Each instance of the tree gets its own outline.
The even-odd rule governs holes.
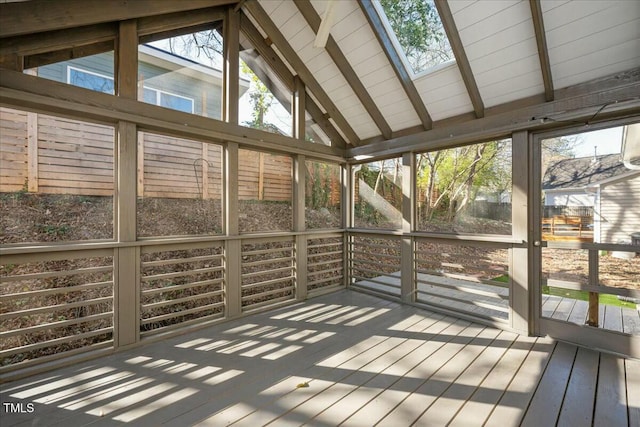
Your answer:
[[[546,139],[542,141],[541,146],[541,160],[542,158],[541,173],[543,177],[549,165],[563,159],[574,158],[575,156],[575,149],[578,144],[582,142],[582,138],[578,135],[571,136],[566,136]]]
[[[405,53],[406,58],[416,73],[454,58],[436,8],[432,0],[381,0],[380,3],[391,26],[397,38]]]
[[[252,120],[244,123],[246,126],[269,131],[273,131],[273,128],[277,129],[274,125],[266,124],[265,126],[265,116],[274,101],[274,96],[253,71],[243,62],[241,62],[241,68],[243,73],[251,79],[251,85],[249,92],[250,101],[253,107],[252,116]]]
[[[424,204],[419,211],[420,219],[427,221],[432,220],[436,213],[442,214],[447,222],[451,222],[457,214],[463,213],[476,198],[478,193],[481,189],[499,194],[510,187],[510,144],[502,141],[494,141],[482,144],[478,144],[433,152],[419,155],[417,163],[417,176],[418,188],[423,191]]]
[[[184,35],[178,36],[167,39],[158,44],[160,48],[167,49],[172,53],[209,66],[215,66],[220,67],[222,62],[222,56],[223,42],[222,37],[218,31],[214,30],[207,30]]]

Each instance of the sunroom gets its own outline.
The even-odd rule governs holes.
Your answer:
[[[640,425],[640,3],[631,1],[346,0],[18,1],[0,1],[0,392],[2,425],[38,424],[235,425]]]

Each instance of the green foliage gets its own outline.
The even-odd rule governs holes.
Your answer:
[[[416,73],[454,58],[434,3],[430,0],[381,0],[380,3],[390,24],[394,31],[399,43],[402,47],[409,62]]]
[[[589,292],[585,291],[572,290],[547,286],[543,286],[542,293],[545,294],[563,297],[573,299],[585,301],[589,301]],[[626,308],[635,309],[636,305],[630,302],[622,301],[614,295],[607,295],[599,294],[599,303],[601,304],[621,307]]]
[[[265,123],[265,116],[274,102],[274,96],[267,87],[249,67],[243,62],[241,62],[241,69],[244,74],[250,78],[251,82],[251,86],[249,90],[249,95],[253,110],[252,113],[252,121],[244,122],[243,124],[248,127],[265,130],[272,132],[278,133],[277,128],[273,125]]]
[[[511,190],[511,146],[509,142],[501,141],[493,141],[482,144],[477,144],[418,155],[417,166],[417,181],[418,191],[422,193],[418,199],[424,200],[419,213],[423,220],[429,220],[438,217],[451,221],[457,213],[462,212],[474,201],[480,192],[498,195]]]

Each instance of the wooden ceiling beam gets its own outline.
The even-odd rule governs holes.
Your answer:
[[[270,68],[292,93],[295,89],[294,77],[286,65],[265,39],[244,13],[240,14],[240,26],[242,31],[254,48],[267,63]],[[321,109],[311,97],[306,97],[306,104],[307,110],[314,120],[328,136],[336,147],[343,148],[346,146],[345,140],[324,115]]]
[[[360,139],[333,102],[295,51],[259,3],[254,1],[245,3],[244,7],[257,21],[276,47],[280,51],[300,77],[306,86],[315,96],[324,109],[328,112],[330,116],[346,137],[349,143],[353,145],[358,145]]]
[[[385,139],[390,139],[392,134],[392,130],[381,112],[343,53],[338,45],[329,33],[324,47],[345,79],[348,83],[378,128]],[[321,26],[321,18],[317,13],[309,0],[299,0],[294,3],[313,31],[318,34]]]
[[[226,7],[215,7],[207,9],[191,10],[180,12],[147,17],[143,17],[138,20],[138,33],[139,37],[160,33],[168,32],[176,30],[210,24],[213,26],[215,23],[223,20],[225,16]]]
[[[446,0],[435,0],[435,4],[453,52],[464,83],[473,106],[476,118],[480,118],[484,117],[484,105],[468,59],[458,31],[449,5]]]
[[[239,53],[240,43],[240,14],[229,7],[226,12],[223,27],[223,65],[224,69],[223,76],[223,89],[222,93],[223,113],[223,120],[230,123],[235,124],[239,124],[239,83],[240,77],[239,73],[240,63]]]
[[[71,48],[28,56],[24,58],[24,68],[29,69],[78,58],[114,51],[115,44],[113,40],[106,40],[108,41],[99,42],[87,45],[82,45],[77,47]]]
[[[411,151],[420,151],[433,150],[509,136],[513,132],[521,130],[537,131],[562,126],[575,126],[589,120],[601,120],[612,116],[640,116],[640,67],[631,70],[558,90],[554,101],[546,102],[540,96],[537,103],[531,104],[526,100],[519,100],[487,109],[485,117],[480,119],[469,119],[463,122],[444,124],[437,122],[433,130],[425,131],[408,136],[348,149],[347,156],[354,159],[358,156],[388,157]]]
[[[235,4],[238,0],[190,0],[174,1],[140,0],[133,1],[123,0],[34,0],[27,2],[0,3],[0,38],[92,25],[103,23],[205,8]]]
[[[51,31],[46,33],[32,34],[7,38],[2,40],[0,44],[0,55],[16,54],[22,56],[26,56],[74,48],[79,46],[88,45],[96,43],[115,40],[118,32],[118,27],[117,23],[106,23],[88,27],[82,27],[64,30]]]
[[[25,67],[30,68],[97,53],[113,50],[113,46],[118,30],[117,22],[110,22],[89,26],[44,32],[20,36],[10,37],[3,39],[0,45],[0,57],[16,55],[25,57]],[[141,43],[146,43],[151,41],[213,28],[223,20],[225,10],[224,6],[201,10],[197,10],[140,18],[138,22],[138,34]]]
[[[540,62],[545,91],[545,97],[546,101],[554,101],[554,90],[550,64],[546,39],[546,33],[544,28],[543,15],[540,2],[539,0],[529,0],[536,39],[538,54]]]
[[[377,38],[390,63],[418,116],[425,130],[431,129],[432,125],[432,120],[413,82],[403,64],[401,59],[392,42],[371,0],[358,0],[358,4]]]

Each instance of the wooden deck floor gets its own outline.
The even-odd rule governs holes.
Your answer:
[[[516,426],[640,426],[640,363],[542,338],[526,337],[350,291],[342,291],[295,305],[217,325],[185,335],[14,382],[1,384],[1,426],[21,425],[103,426],[131,422],[138,426],[151,425],[185,426],[194,424],[218,426],[298,425],[331,426],[341,425],[436,426]],[[28,402],[34,405],[32,414],[8,414],[8,404],[26,411]]]
[[[476,316],[487,317],[497,320],[508,321],[509,288],[500,288],[480,283],[469,282],[462,280],[428,275],[420,273],[417,278],[442,284],[435,288],[420,282],[417,286],[419,291],[428,292],[429,296],[425,300],[426,304],[430,302],[451,309]],[[543,294],[542,299],[542,316],[550,318],[566,321],[580,325],[586,324],[588,312],[588,302],[569,298]],[[601,304],[600,309],[600,328],[635,335],[640,335],[640,309],[627,308]],[[400,270],[387,276],[381,276],[375,277],[375,281],[361,280],[355,284],[359,287],[400,297]],[[472,289],[489,294],[498,294],[499,298],[469,292],[464,289]]]

